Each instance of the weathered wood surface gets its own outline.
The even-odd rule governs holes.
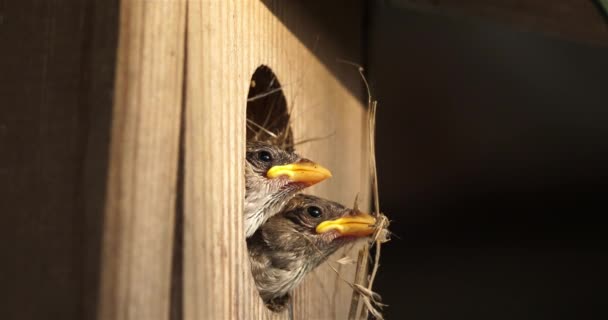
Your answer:
[[[0,128],[0,174],[3,180],[0,207],[8,214],[3,226],[2,251],[9,256],[0,273],[2,283],[7,284],[0,313],[3,319],[169,319],[180,319],[233,319],[286,318],[287,314],[271,315],[260,302],[249,272],[241,214],[246,100],[250,77],[260,64],[268,65],[277,74],[294,115],[295,140],[335,134],[329,138],[297,146],[301,153],[331,168],[335,177],[310,191],[350,205],[359,191],[363,205],[367,202],[366,155],[362,150],[365,135],[358,74],[350,67],[335,63],[336,57],[361,61],[361,2],[340,1],[330,6],[322,1],[301,3],[242,1],[131,0],[82,2],[69,0],[51,2],[23,1],[0,4],[0,33],[10,44],[2,49]],[[310,276],[295,295],[295,319],[346,318],[351,292],[326,265]],[[171,301],[174,214],[183,207],[185,219],[184,284],[172,286],[185,292]],[[180,131],[184,133],[184,181],[179,181]],[[345,279],[352,279],[354,266],[339,266]],[[342,13],[341,24],[332,22],[334,15]],[[185,199],[175,194],[184,187]]]
[[[312,192],[350,205],[356,194],[361,193],[363,203],[367,202],[366,155],[362,150],[364,143],[364,110],[360,103],[360,91],[356,89],[354,94],[339,83],[334,75],[283,23],[304,12],[294,12],[287,2],[264,3],[244,0],[188,2],[185,149],[185,230],[184,319],[287,319],[287,313],[272,314],[262,305],[250,274],[245,241],[242,230],[242,201],[244,189],[243,172],[246,102],[251,76],[258,66],[264,64],[272,68],[283,86],[288,105],[292,107],[293,127],[295,140],[335,134],[329,138],[298,146],[300,153],[318,161],[332,170],[335,177],[313,188]],[[346,319],[352,291],[326,265],[313,272],[295,293],[294,319]],[[301,19],[298,32],[313,31],[314,20]],[[353,280],[354,266],[341,266],[342,278]],[[358,26],[354,24],[352,33],[343,37],[359,37]],[[321,42],[330,51],[336,52],[331,43]],[[344,67],[357,80],[357,74],[352,68]]]
[[[124,0],[121,4],[120,30],[116,74],[108,186],[104,230],[100,300],[98,319],[165,319],[169,317],[170,300],[172,245],[174,228],[179,139],[182,106],[186,1],[136,1]]]
[[[601,8],[592,1],[582,1],[562,0],[554,1],[532,0],[521,1],[499,0],[467,0],[447,1],[425,0],[392,0],[387,2],[394,6],[445,14],[475,17],[495,23],[507,24],[516,28],[561,37],[575,41],[608,46],[608,23]]]
[[[47,1],[26,0],[22,1],[0,1],[0,146],[0,208],[3,218],[0,224],[0,251],[3,257],[0,266],[0,319],[93,319],[96,304],[99,264],[99,252],[107,167],[107,157],[116,47],[117,1],[98,0],[85,2],[76,0]]]

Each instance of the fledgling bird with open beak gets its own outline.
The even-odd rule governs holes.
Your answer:
[[[246,189],[244,207],[246,237],[250,237],[260,226],[276,213],[298,192],[305,188],[331,177],[329,170],[307,159],[303,158],[294,152],[290,152],[272,144],[261,142],[247,142],[245,171]]]
[[[290,293],[303,279],[306,274],[318,266],[339,248],[358,239],[364,238],[374,233],[376,220],[373,216],[354,209],[347,208],[335,202],[309,195],[298,194],[288,202],[281,212],[271,218],[251,237],[247,241],[253,276],[257,287],[264,302],[271,310],[279,312],[286,307],[290,299]]]

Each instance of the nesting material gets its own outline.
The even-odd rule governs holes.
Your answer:
[[[351,256],[344,256],[334,262],[343,265],[356,264],[356,273],[354,281],[347,280],[340,273],[329,261],[326,262],[339,278],[351,287],[353,292],[348,320],[367,319],[368,313],[377,319],[383,319],[381,310],[385,305],[381,303],[381,296],[372,290],[373,284],[380,265],[381,245],[390,240],[389,219],[380,211],[375,152],[375,133],[377,101],[373,100],[369,87],[361,66],[347,61],[340,61],[357,67],[367,89],[368,101],[368,110],[367,114],[368,126],[369,170],[372,186],[373,209],[371,214],[376,218],[375,230],[368,243],[360,250],[356,262]],[[256,112],[258,118],[250,117],[248,107],[247,132],[248,140],[266,141],[292,151],[297,144],[329,138],[322,137],[307,139],[294,143],[293,136],[290,126],[291,122],[284,100],[280,96],[282,88],[275,78],[266,81],[271,85],[260,87],[257,82],[252,82],[248,102],[263,105],[270,110],[263,117],[259,117],[260,112]],[[370,271],[368,265],[371,248],[376,248]],[[358,210],[357,200],[355,199],[354,210]]]
[[[385,305],[381,303],[381,297],[377,293],[373,292],[372,287],[380,265],[381,245],[390,240],[389,220],[380,210],[380,203],[379,196],[375,147],[375,133],[376,123],[377,101],[373,99],[369,85],[365,76],[363,67],[357,64],[344,60],[340,60],[340,62],[351,65],[357,68],[367,91],[368,101],[368,114],[367,112],[368,123],[369,170],[372,186],[372,197],[374,202],[372,214],[377,219],[376,230],[370,242],[371,246],[367,244],[361,249],[357,263],[357,268],[353,290],[353,297],[351,301],[351,306],[349,314],[349,320],[367,319],[367,312],[371,313],[376,319],[384,319],[380,311]],[[368,275],[367,267],[369,256],[369,250],[375,245],[375,252],[371,274]],[[359,308],[362,301],[364,308]]]

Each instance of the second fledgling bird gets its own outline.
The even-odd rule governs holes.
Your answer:
[[[335,202],[314,196],[298,194],[287,203],[281,212],[271,218],[251,237],[247,241],[253,276],[257,287],[263,300],[270,309],[277,312],[283,310],[290,300],[290,292],[303,280],[304,276],[322,263],[339,248],[358,239],[371,235],[375,230],[376,219],[371,215],[352,209],[347,208]]]
[[[244,208],[246,237],[250,237],[262,224],[275,214],[298,192],[305,188],[331,177],[329,170],[307,159],[303,158],[294,152],[290,152],[272,144],[261,142],[247,142],[245,171],[246,189]]]

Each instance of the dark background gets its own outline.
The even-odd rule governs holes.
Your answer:
[[[368,40],[368,69],[374,93],[379,101],[377,139],[381,208],[392,220],[393,239],[383,247],[382,262],[376,288],[389,306],[384,311],[388,319],[607,319],[608,258],[606,254],[606,225],[602,221],[607,212],[608,136],[608,48],[527,32],[486,21],[400,9],[378,1],[371,7]]]

